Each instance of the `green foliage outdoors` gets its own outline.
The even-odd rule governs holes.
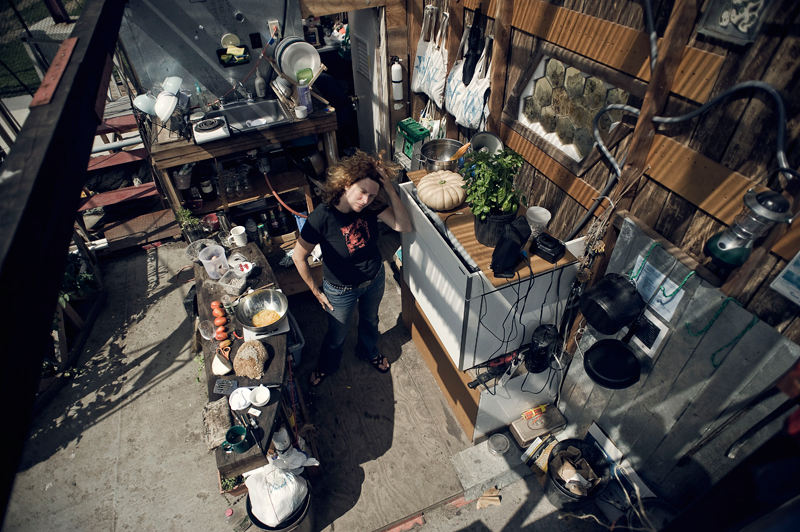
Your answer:
[[[527,206],[527,200],[519,189],[515,189],[514,180],[523,163],[523,157],[508,147],[494,155],[484,151],[473,151],[466,154],[464,164],[460,172],[464,179],[465,183],[463,187],[467,193],[466,200],[472,212],[477,219],[484,220],[489,216],[516,213],[520,202]]]

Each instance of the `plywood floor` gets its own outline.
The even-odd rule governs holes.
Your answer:
[[[463,491],[449,458],[471,445],[400,320],[400,295],[396,269],[391,266],[393,253],[399,246],[399,236],[389,232],[381,237],[387,277],[386,290],[380,309],[380,332],[379,347],[392,363],[391,374],[381,374],[352,354],[356,338],[354,329],[348,338],[341,369],[316,388],[308,386],[308,377],[316,363],[318,349],[326,328],[326,317],[315,298],[308,292],[289,297],[290,308],[304,335],[306,345],[297,375],[303,391],[311,421],[316,426],[321,474],[313,482],[316,530],[373,531],[447,499]]]

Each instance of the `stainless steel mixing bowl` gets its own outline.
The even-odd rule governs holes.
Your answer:
[[[280,326],[286,318],[288,310],[288,301],[286,296],[282,292],[272,289],[261,289],[240,298],[234,312],[236,319],[244,328],[257,333],[265,333],[273,330]],[[263,310],[273,310],[279,313],[280,317],[276,322],[264,327],[257,327],[253,325],[252,319],[256,314]]]

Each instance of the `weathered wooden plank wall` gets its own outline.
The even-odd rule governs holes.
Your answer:
[[[775,163],[776,114],[770,97],[754,92],[716,106],[700,117],[678,125],[661,126],[656,130],[684,156],[698,157],[712,165],[704,172],[695,164],[665,165],[654,151],[648,161],[654,170],[641,179],[630,211],[703,265],[711,261],[701,252],[707,239],[727,225],[741,204],[741,197],[724,197],[731,189],[718,185],[719,196],[700,191],[712,172],[723,185],[733,179],[746,186],[748,179],[760,185]],[[800,69],[800,38],[793,29],[800,25],[800,4],[791,0],[779,0],[771,6],[755,43],[741,47],[693,33],[688,46],[704,65],[712,65],[716,73],[699,83],[678,83],[689,91],[681,91],[701,102],[744,80],[764,80],[783,92],[787,105],[787,151],[791,167],[796,168],[800,157],[795,149],[800,132],[800,86],[796,82]],[[617,52],[604,54],[602,42],[612,43],[617,34],[639,44],[647,43],[629,32],[646,30],[641,0],[555,0],[544,2],[534,0],[514,3],[515,14],[525,10],[546,15],[557,21],[577,20],[615,34],[592,35],[589,31],[572,46],[587,49],[587,41],[600,47],[591,54],[597,57],[612,57],[616,67],[649,79],[649,65],[639,68]],[[603,187],[611,172],[602,160],[581,176],[582,186],[565,182],[564,174],[530,159],[534,164],[527,164],[518,177],[518,186],[527,193],[528,203],[544,206],[554,214],[548,229],[559,238],[567,235],[586,211],[585,196]],[[800,340],[799,308],[769,289],[769,284],[800,248],[800,226],[783,237],[749,279],[739,299],[746,307],[792,341]],[[493,90],[504,90],[506,103],[514,86],[545,36],[567,45],[573,41],[552,28],[542,28],[528,17],[523,25],[530,31],[512,27],[505,88],[493,86]],[[423,3],[433,3],[458,15],[463,10],[462,25],[471,23],[475,8],[480,4],[485,15],[493,16],[497,1],[411,0],[409,4],[409,42],[413,53],[418,37]],[[676,116],[697,108],[701,104],[688,97],[671,93],[663,115]],[[653,0],[658,37],[663,37],[674,3],[668,0]],[[447,137],[466,141],[476,132],[450,126]],[[417,118],[427,99],[415,95],[412,99],[412,116]],[[618,161],[628,151],[629,136],[612,150]],[[452,66],[461,29],[451,37],[450,62]],[[648,49],[635,52],[636,61],[648,63]],[[503,134],[508,143],[513,134],[510,129]],[[492,20],[486,27],[491,32]]]

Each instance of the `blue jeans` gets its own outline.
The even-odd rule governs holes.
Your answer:
[[[358,340],[355,350],[357,357],[370,361],[380,355],[376,346],[379,335],[378,326],[378,309],[384,293],[385,281],[385,268],[381,267],[374,280],[366,286],[352,286],[344,287],[333,285],[326,280],[323,281],[323,290],[334,310],[328,310],[328,330],[323,339],[317,369],[323,373],[330,374],[338,370],[343,354],[343,348],[351,320],[357,305],[359,314],[358,329]]]

